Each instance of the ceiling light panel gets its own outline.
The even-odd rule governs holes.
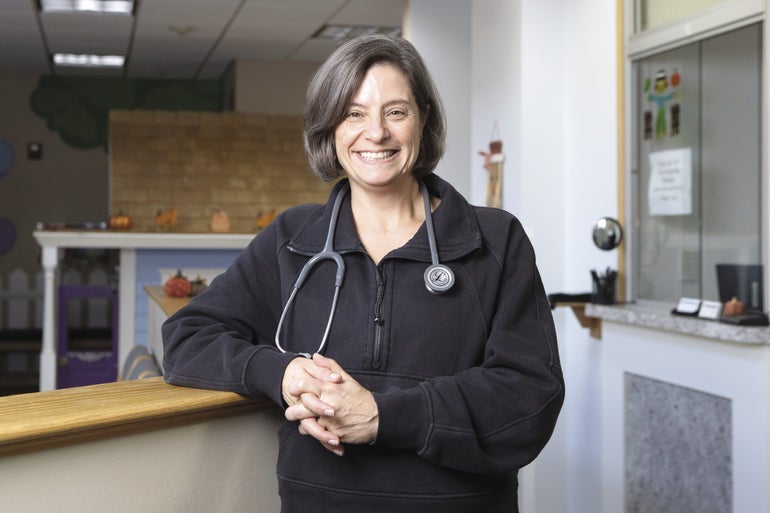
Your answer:
[[[54,64],[58,66],[98,68],[118,68],[123,66],[125,61],[125,57],[121,55],[104,55],[82,54],[69,54],[59,53],[52,56]]]
[[[42,12],[50,13],[59,12],[86,12],[112,14],[132,15],[134,8],[134,0],[40,0],[40,7]]]

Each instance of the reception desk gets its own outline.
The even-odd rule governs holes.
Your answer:
[[[640,305],[608,306],[587,304],[585,314],[602,322],[598,357],[591,369],[598,374],[601,436],[602,512],[635,511],[720,511],[737,513],[770,511],[770,383],[770,329],[765,327],[742,327],[708,320],[671,315],[670,308]]]
[[[57,360],[57,312],[58,268],[62,250],[66,248],[91,248],[118,249],[120,254],[118,293],[119,312],[118,317],[118,361],[121,365],[134,343],[147,344],[147,298],[142,286],[161,283],[159,269],[187,269],[220,271],[227,267],[237,255],[253,238],[255,234],[165,233],[149,233],[106,231],[79,231],[53,230],[49,231],[35,231],[33,235],[42,249],[42,263],[44,276],[43,336],[40,363],[40,392],[56,389]]]

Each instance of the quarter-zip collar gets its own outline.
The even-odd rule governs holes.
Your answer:
[[[461,257],[481,247],[482,241],[481,233],[472,207],[450,184],[436,175],[432,174],[423,178],[431,195],[440,197],[441,203],[432,215],[440,261],[450,261]],[[328,202],[306,221],[294,235],[289,244],[293,251],[310,255],[322,250],[328,232],[334,200],[348,179],[342,179],[331,191]],[[333,249],[341,254],[357,251],[365,251],[357,233],[351,210],[350,194],[343,201],[340,209]],[[424,222],[413,238],[402,247],[389,254],[387,258],[397,257],[430,262],[431,258],[426,225]]]

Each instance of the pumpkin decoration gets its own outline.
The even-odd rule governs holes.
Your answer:
[[[265,213],[264,214],[261,210],[258,214],[256,220],[255,225],[258,230],[261,230],[268,226],[277,216],[278,212],[275,208]]]
[[[221,209],[216,209],[210,220],[210,230],[215,233],[226,233],[230,231],[231,225],[229,216],[225,210]]]
[[[735,297],[732,298],[732,299],[724,304],[723,311],[724,316],[736,315],[744,313],[745,309],[744,303]]]
[[[170,297],[186,297],[190,295],[192,288],[191,282],[182,274],[181,270],[178,270],[176,274],[164,282],[163,288],[166,295]]]
[[[207,287],[206,280],[199,276],[195,280],[191,281],[191,290],[189,294],[191,296],[195,296],[199,294],[204,291]]]
[[[109,217],[108,224],[109,229],[114,230],[130,230],[133,224],[131,217],[121,211],[117,214],[113,215]]]
[[[165,230],[171,229],[176,225],[178,218],[178,214],[176,208],[172,208],[166,211],[158,210],[154,218],[154,222],[156,229]]]

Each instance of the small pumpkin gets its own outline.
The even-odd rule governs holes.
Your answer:
[[[182,274],[181,270],[178,270],[176,274],[164,282],[163,288],[166,295],[170,297],[186,297],[190,295],[192,288],[191,282]]]
[[[279,212],[275,209],[273,209],[264,213],[261,210],[258,214],[256,220],[255,225],[258,230],[261,230],[268,226],[277,216]]]
[[[226,233],[230,231],[231,224],[229,216],[225,210],[221,209],[216,209],[210,221],[210,228],[212,232],[217,233]]]
[[[166,211],[158,210],[154,218],[154,224],[157,229],[166,230],[172,228],[176,225],[178,218],[178,213],[176,208],[172,208]]]
[[[724,304],[723,311],[723,315],[727,316],[734,315],[743,314],[745,310],[745,306],[743,302],[739,300],[734,296],[732,299]]]
[[[131,228],[133,224],[130,216],[120,211],[119,213],[111,216],[108,221],[108,227],[112,230],[127,230]]]
[[[199,276],[195,280],[191,281],[191,287],[190,296],[195,296],[199,294],[204,291],[207,287],[206,280]]]

